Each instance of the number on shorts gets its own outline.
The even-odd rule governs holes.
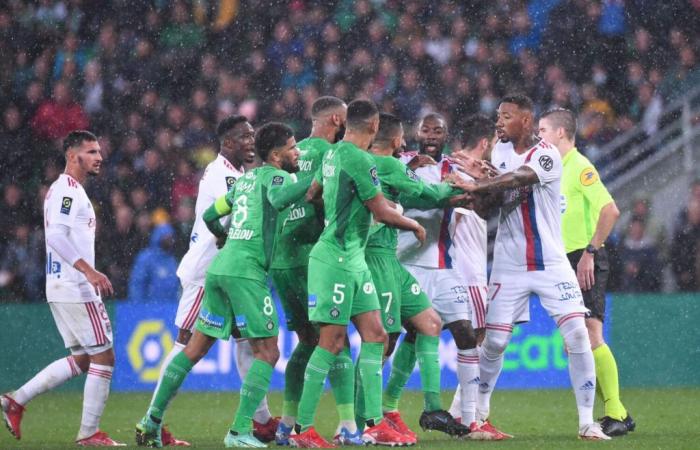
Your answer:
[[[346,286],[346,285],[338,283],[337,282],[334,286],[334,294],[332,298],[333,303],[338,304],[338,305],[343,303],[344,301],[344,292],[342,291]]]
[[[264,299],[263,304],[264,302],[263,312],[264,314],[269,316],[273,314],[274,309],[271,297],[267,296]]]
[[[388,298],[387,303],[385,310],[385,313],[389,313],[391,305],[393,299],[393,295],[392,292],[385,292],[380,295],[383,297],[384,297]]]
[[[492,284],[495,288],[494,292],[490,299],[490,301],[493,301],[499,292],[501,288],[502,284],[500,283],[494,283]]]
[[[248,207],[247,203],[248,197],[245,195],[240,195],[236,200],[234,204],[235,208],[232,218],[232,225],[236,228],[240,228],[246,220],[248,216]]]

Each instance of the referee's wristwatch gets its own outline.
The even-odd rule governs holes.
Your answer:
[[[585,247],[585,251],[595,256],[598,252],[598,248],[597,250],[592,244],[590,244]]]

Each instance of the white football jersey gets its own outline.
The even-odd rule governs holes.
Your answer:
[[[399,230],[398,247],[397,253],[401,263],[431,268],[444,269],[452,269],[455,256],[452,239],[453,233],[454,208],[423,210],[409,209],[404,212],[405,216],[412,218],[419,222],[426,230],[426,242],[421,246],[412,232]],[[453,171],[457,170],[448,156],[443,155],[442,159],[435,165],[418,168],[415,172],[425,183],[434,184],[442,182],[447,175]],[[401,161],[407,163],[418,153],[414,152],[407,152],[402,154]]]
[[[58,225],[64,225],[70,229],[68,237],[80,257],[93,267],[95,266],[95,244],[96,216],[92,205],[82,185],[72,177],[64,173],[52,184],[44,200],[44,222],[45,232]],[[52,248],[47,243],[46,248],[47,255],[46,266],[46,294],[48,302],[62,302],[73,303],[88,302],[100,299],[93,287],[82,273],[73,267],[71,263],[65,260]]]
[[[455,208],[455,213],[452,230],[452,239],[455,257],[454,265],[459,273],[464,284],[470,286],[487,286],[487,221],[480,217],[476,212],[462,208]],[[472,180],[470,176],[462,174],[466,178]]]
[[[561,214],[560,201],[560,183],[562,171],[562,164],[560,154],[554,146],[544,141],[541,141],[523,154],[517,154],[511,143],[497,143],[492,152],[492,164],[502,172],[511,172],[524,165],[529,167],[538,175],[539,183],[526,187],[506,191],[503,205],[500,210],[499,222],[494,252],[493,270],[528,271],[537,271],[561,265],[569,265],[565,252],[561,234],[560,218]]]
[[[182,259],[177,270],[177,275],[183,283],[190,283],[200,286],[204,285],[206,270],[218,251],[216,247],[216,239],[206,226],[203,219],[203,215],[206,209],[214,203],[216,199],[224,195],[233,188],[237,179],[243,175],[243,167],[239,171],[223,156],[219,154],[216,159],[208,165],[200,181],[195,208],[196,218],[191,234],[189,249]],[[221,218],[222,225],[227,218]]]

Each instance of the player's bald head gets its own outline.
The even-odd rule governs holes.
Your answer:
[[[439,113],[435,112],[431,112],[422,117],[418,123],[418,127],[419,131],[423,125],[427,123],[432,124],[437,124],[443,128],[446,135],[448,132],[448,127],[447,122],[444,116]]]

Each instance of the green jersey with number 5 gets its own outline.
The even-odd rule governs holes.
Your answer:
[[[225,205],[220,198],[215,205],[218,214],[230,213],[231,217],[226,243],[209,267],[208,272],[217,275],[233,275],[239,277],[265,281],[272,255],[280,201],[284,190],[294,183],[288,172],[266,165],[247,172],[237,180],[235,188],[224,197]]]

